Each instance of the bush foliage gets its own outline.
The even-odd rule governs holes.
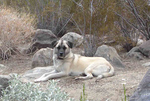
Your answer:
[[[73,99],[69,98],[67,94],[66,93],[61,91],[59,87],[57,87],[57,82],[53,80],[49,81],[49,84],[46,90],[42,90],[40,86],[40,85],[32,83],[28,82],[30,83],[24,83],[20,81],[18,76],[15,76],[13,80],[10,81],[10,84],[8,88],[2,91],[3,95],[0,99],[0,101],[73,101]]]
[[[120,32],[122,33],[122,36],[124,39],[122,43],[123,46],[128,50],[129,50],[136,45],[137,41],[140,35],[141,36],[142,36],[144,40],[149,40],[150,38],[150,32],[149,27],[150,29],[149,23],[150,25],[150,19],[149,12],[150,8],[149,1],[147,0],[124,0],[121,2],[122,8],[121,12],[117,11],[117,13],[116,13],[120,18],[117,22],[119,26],[118,28],[120,28]]]
[[[114,20],[115,22],[118,18],[113,11],[114,10],[120,10],[120,2],[117,0],[110,0],[112,1],[106,0],[82,0],[84,1],[78,0],[33,0],[2,0],[5,5],[10,6],[14,8],[22,11],[25,10],[26,12],[30,12],[37,15],[38,23],[37,27],[38,26],[40,28],[48,28],[51,30],[53,30],[60,26],[62,24],[61,28],[62,27],[69,23],[68,30],[74,22],[75,21],[76,21],[81,29],[85,30],[85,33],[88,34],[92,33],[96,34],[107,33],[113,30],[114,26]],[[58,29],[61,30],[61,29],[62,28]]]
[[[12,8],[10,8],[2,6],[0,8],[1,9],[0,12],[0,58],[4,59],[6,58],[15,52],[15,50],[18,45],[27,43],[31,41],[31,37],[33,33],[35,24],[35,21],[34,16],[32,16],[28,13],[29,14],[25,13],[21,13],[21,12],[19,13],[15,10]]]

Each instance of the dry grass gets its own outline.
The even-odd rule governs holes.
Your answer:
[[[8,55],[8,52],[10,56],[11,54],[11,50],[14,50],[18,45],[23,44],[24,44],[31,41],[31,37],[33,34],[35,22],[35,17],[34,17],[29,14],[23,13],[19,13],[13,9],[11,8],[1,6],[0,9],[1,9],[0,12],[0,57],[3,58]]]

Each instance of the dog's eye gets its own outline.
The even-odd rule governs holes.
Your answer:
[[[64,45],[63,49],[65,50],[66,48]]]
[[[60,46],[58,46],[57,49],[60,49]]]

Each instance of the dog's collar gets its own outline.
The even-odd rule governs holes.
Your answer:
[[[74,60],[75,56],[73,53],[72,56],[69,58],[73,58],[71,59]]]
[[[58,60],[65,60],[65,56],[64,58],[57,57]],[[67,59],[71,59],[71,57],[73,61],[75,57],[74,53],[73,56],[72,56],[69,58]]]

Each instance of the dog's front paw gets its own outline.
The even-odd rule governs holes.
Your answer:
[[[81,80],[80,77],[75,77],[75,80]]]
[[[44,82],[48,80],[46,79],[42,79],[38,78],[40,79],[35,79],[34,82],[36,83],[40,82]]]
[[[76,77],[75,80],[85,80],[87,78],[83,77]]]
[[[39,79],[35,79],[34,82],[37,83],[42,81]]]

